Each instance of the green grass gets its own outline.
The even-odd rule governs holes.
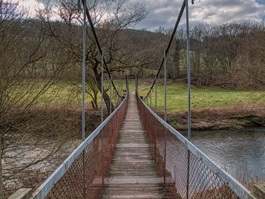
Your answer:
[[[192,109],[215,108],[230,106],[238,104],[265,104],[265,91],[254,91],[232,90],[210,89],[203,89],[192,87],[191,92],[191,105]],[[52,86],[37,100],[36,104],[55,104],[72,103],[81,104],[82,97],[81,86],[77,87],[65,82],[59,82]],[[167,84],[167,111],[186,111],[188,104],[187,89],[186,85],[179,83],[171,83],[173,82]],[[15,99],[18,96],[22,96],[24,92],[28,94],[25,96],[26,100],[30,100],[35,94],[39,92],[39,89],[43,86],[44,82],[40,81],[35,83],[34,87],[27,93],[26,89],[28,88],[28,84],[19,86],[12,94]],[[159,111],[164,109],[164,87],[162,83],[157,86],[157,94],[158,98],[157,102]],[[139,80],[139,94],[145,97],[152,83],[150,80]],[[126,88],[125,79],[113,81],[121,96]],[[135,88],[135,79],[129,81],[129,89],[134,92]],[[152,92],[152,109],[155,105],[155,88]],[[88,103],[92,100],[88,94],[86,94],[86,102]],[[105,88],[109,88],[109,81],[105,81]],[[98,103],[100,104],[101,95],[99,91],[98,96]],[[114,103],[117,97],[112,99]],[[149,100],[150,105],[150,97]]]
[[[265,104],[265,91],[256,91],[232,90],[210,89],[204,89],[196,88],[192,87],[191,92],[191,109],[216,108],[220,108],[240,104]],[[184,84],[176,83],[168,83],[167,88],[167,111],[183,111],[187,110],[188,105],[187,88]],[[164,110],[164,86],[160,84],[157,87],[157,97],[158,95],[157,104],[158,110]],[[142,88],[139,93],[143,96],[146,96],[147,92],[148,92],[149,88]],[[152,92],[152,102],[151,104],[154,109],[155,105],[155,88]],[[149,105],[150,103],[150,97],[149,99]]]
[[[68,103],[75,104],[81,104],[82,98],[82,90],[81,81],[79,85],[72,85],[68,82],[62,82],[58,82],[52,85],[39,96],[37,100],[35,100],[35,104],[43,105],[48,104],[64,104]],[[12,90],[9,95],[14,101],[18,99],[22,102],[22,101],[29,102],[33,100],[35,96],[39,94],[42,89],[47,82],[41,79],[39,80],[26,80],[20,84],[15,86]],[[123,92],[126,88],[125,80],[116,80],[115,83],[116,88],[121,95],[123,95]],[[110,89],[110,82],[106,80],[104,82],[104,89],[108,89],[107,90],[108,95],[110,92],[109,87]],[[85,94],[86,103],[90,103],[93,99],[87,94]],[[101,94],[99,91],[97,95],[98,97],[98,106],[101,102]],[[117,99],[113,99],[113,101],[115,100]]]
[[[81,87],[79,88],[77,87],[64,82],[58,82],[52,85],[46,90],[35,100],[35,104],[43,105],[48,104],[62,104],[70,102],[73,103],[81,103],[81,98],[82,96],[81,91]],[[12,98],[16,99],[22,96],[20,100],[22,101],[29,102],[35,98],[42,90],[43,89],[46,82],[43,80],[28,80],[27,84],[21,84],[17,86],[12,94],[11,92]],[[91,99],[87,94],[86,96],[86,100],[88,103]]]

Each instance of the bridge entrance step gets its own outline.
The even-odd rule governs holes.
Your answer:
[[[109,177],[105,182],[105,188],[102,199],[141,199],[150,198],[155,199],[170,198],[166,193],[163,186],[163,178],[159,174],[154,161],[150,153],[145,132],[140,119],[135,96],[131,95],[129,99],[127,113],[122,127],[120,131],[119,138],[110,170]]]

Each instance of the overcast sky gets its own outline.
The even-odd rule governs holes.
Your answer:
[[[190,10],[190,25],[192,26],[199,23],[206,23],[212,25],[216,25],[228,22],[238,22],[261,21],[265,16],[265,0],[195,0],[195,4],[189,6]],[[146,18],[135,27],[137,29],[144,29],[152,31],[157,29],[161,26],[167,29],[174,27],[176,20],[182,4],[184,0],[141,0],[139,1],[145,3],[147,9],[149,13]],[[19,2],[23,2],[29,5],[34,5],[30,6],[32,14],[37,6],[36,0],[22,0]],[[185,12],[182,18],[181,25],[184,26],[185,20]]]
[[[192,26],[199,23],[207,23],[212,25],[216,25],[228,22],[239,22],[260,21],[264,18],[265,14],[265,0],[195,0],[195,4],[193,6],[190,2],[189,9],[190,7],[190,25]],[[173,27],[174,27],[178,14],[182,4],[183,0],[144,0],[146,6],[149,12],[147,18],[137,25],[135,28],[140,29],[155,30],[160,26],[167,29]],[[185,18],[185,12],[180,23],[184,26]]]

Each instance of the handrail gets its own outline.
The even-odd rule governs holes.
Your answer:
[[[35,191],[31,197],[31,199],[41,199],[45,198],[57,182],[58,182],[71,166],[74,162],[84,151],[93,141],[101,132],[103,128],[105,128],[108,123],[109,123],[111,119],[113,119],[116,114],[118,114],[118,111],[126,108],[123,106],[127,106],[128,95],[128,91],[124,99],[114,112],[109,115],[93,132],[93,133],[84,140],[72,153],[60,166],[56,169],[44,183]],[[120,124],[123,121],[119,121]]]
[[[176,130],[172,127],[155,113],[146,105],[142,99],[138,96],[138,102],[140,102],[144,107],[161,125],[172,134],[183,144],[187,147],[188,151],[189,151],[200,161],[206,166],[218,177],[222,180],[224,184],[228,186],[237,196],[243,199],[256,199],[247,188],[242,185],[242,184],[229,174],[216,164],[212,160],[193,144],[181,134]],[[154,127],[154,122],[152,124]],[[150,116],[148,116],[149,120]]]

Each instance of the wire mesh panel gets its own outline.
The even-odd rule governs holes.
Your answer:
[[[229,188],[230,187],[214,173],[200,160],[194,155],[190,152],[190,167],[189,165],[190,170],[189,191],[189,195],[193,198],[195,199],[206,198],[212,199],[217,198],[229,198],[233,199],[236,198],[240,198]]]
[[[110,165],[117,140],[119,131],[122,125],[126,110],[128,96],[126,97],[121,105],[87,138],[64,162],[41,186],[33,195],[32,198],[45,198],[52,199],[56,198],[61,199],[63,198],[72,199],[82,198],[87,199],[94,199],[101,198],[101,192],[104,185],[104,179],[108,177]]]
[[[166,139],[167,135],[167,131],[151,113],[144,107],[143,103],[142,103],[138,101],[138,105],[140,113],[147,135],[149,142],[151,154],[152,154],[157,164],[157,167],[160,173],[159,174],[164,177],[163,178],[164,187],[167,193],[167,196],[170,196],[175,199],[181,198],[178,194],[176,189],[174,180],[168,169],[166,169],[167,165],[166,164],[166,160],[168,155],[167,152],[167,143]]]
[[[164,177],[164,186],[171,194],[171,198],[200,199],[226,199],[249,198],[255,198],[248,190],[232,177],[215,164],[204,154],[184,137],[149,109],[139,97],[138,100],[138,104],[140,113],[150,144],[152,154],[160,171]]]

